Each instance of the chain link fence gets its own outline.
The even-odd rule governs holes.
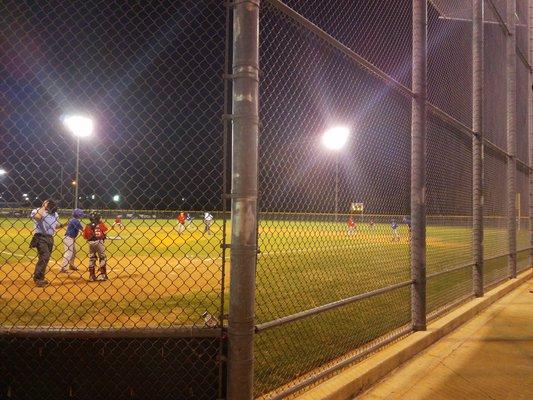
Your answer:
[[[39,392],[50,398],[231,398],[240,390],[239,396],[278,399],[295,394],[414,330],[417,319],[432,319],[475,294],[513,276],[513,261],[518,271],[530,268],[530,78],[527,1],[516,1],[516,16],[506,0],[484,0],[482,98],[476,98],[475,16],[470,2],[433,0],[427,2],[427,89],[413,74],[413,61],[421,51],[413,37],[413,2],[263,0],[182,2],[59,1],[44,3],[9,0],[2,5],[0,53],[2,144],[0,153],[0,398],[34,398]],[[427,113],[421,154],[415,154],[412,132],[422,129],[413,115],[425,98]],[[478,140],[483,140],[483,198],[480,204],[476,171]],[[411,208],[418,189],[411,172],[423,177],[423,218]],[[253,138],[259,128],[257,160],[238,138]],[[508,69],[510,37],[516,38],[515,70]],[[48,198],[57,203],[57,216],[41,207]],[[482,203],[482,235],[476,235],[476,217]],[[476,260],[483,261],[481,288],[477,287]],[[107,228],[105,242],[99,235],[96,213]],[[413,300],[423,286],[423,311]],[[482,121],[482,136],[477,135],[476,121]],[[421,158],[426,172],[414,170]],[[254,50],[259,50],[258,65],[253,62]],[[483,238],[483,253],[475,250]]]
[[[404,89],[410,87],[411,31],[399,27],[411,26],[411,2],[396,2],[392,5],[339,2],[308,5],[301,2],[263,1],[260,23],[260,63],[263,74],[260,83],[260,114],[262,122],[259,161],[260,208],[256,286],[255,395],[267,398],[284,398],[363,356],[364,349],[386,343],[409,322],[409,291],[396,287],[410,278],[410,197],[409,193],[411,102]],[[459,2],[429,1],[428,5],[427,48],[427,99],[426,214],[427,312],[430,319],[474,296],[473,175],[473,70],[472,9]],[[483,106],[484,156],[484,280],[487,287],[509,277],[508,193],[502,184],[508,180],[507,104],[507,18],[505,2],[485,3],[484,44],[482,50],[485,65]],[[517,153],[516,194],[518,269],[529,268],[528,200],[522,200],[528,191],[528,163],[527,82],[528,78],[527,47],[518,37],[516,68],[516,131]],[[337,126],[350,126],[350,136],[341,151],[330,152],[321,140],[329,128]],[[517,36],[528,34],[518,23]],[[363,212],[349,208],[355,204],[363,206]],[[394,311],[380,315],[382,306]],[[521,21],[528,21],[522,4],[522,11]],[[293,216],[279,217],[283,212],[291,211]],[[365,322],[356,324],[351,318]]]
[[[224,164],[222,116],[224,112],[227,15],[225,5],[220,1],[136,2],[90,0],[41,2],[25,1],[3,1],[1,16],[2,145],[0,149],[0,166],[4,172],[0,179],[0,322],[2,330],[2,397],[17,398],[198,398],[211,399],[221,396],[222,333],[216,321],[207,328],[205,312],[221,322],[224,302],[223,213],[222,203]],[[38,221],[37,230],[42,235],[36,249],[29,246],[36,225],[30,216],[49,198],[58,206],[57,233],[51,220]],[[93,123],[92,135],[83,137],[88,131],[87,118]],[[93,224],[98,213],[105,228]],[[106,241],[100,240],[99,232],[106,228]],[[82,209],[74,220],[73,208]],[[39,257],[45,268],[35,266]],[[59,336],[69,331],[69,338]]]

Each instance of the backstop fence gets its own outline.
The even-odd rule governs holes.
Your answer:
[[[2,4],[0,54],[2,91],[0,173],[0,398],[46,398],[277,399],[293,396],[405,334],[426,328],[427,321],[531,267],[532,143],[531,53],[533,5],[529,0],[403,0],[391,2],[270,0],[134,2],[92,0],[40,2],[8,0]]]

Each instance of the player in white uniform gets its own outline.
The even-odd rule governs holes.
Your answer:
[[[211,234],[211,226],[213,223],[214,219],[212,215],[210,213],[206,212],[205,212],[203,217],[203,221],[205,226],[204,234],[207,233]]]

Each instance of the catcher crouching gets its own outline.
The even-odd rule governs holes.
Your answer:
[[[98,213],[93,213],[90,218],[90,223],[86,225],[83,231],[83,236],[87,241],[89,245],[89,272],[90,274],[89,281],[93,282],[96,281],[104,281],[108,279],[106,267],[106,260],[105,247],[104,243],[108,229],[106,225],[101,221],[101,217]],[[99,273],[96,277],[95,270],[97,257],[99,261]]]

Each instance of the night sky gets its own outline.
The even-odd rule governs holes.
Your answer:
[[[10,174],[0,179],[0,192],[6,201],[20,201],[24,192],[32,199],[61,198],[63,207],[72,205],[72,182],[75,165],[75,140],[62,126],[60,117],[70,112],[88,112],[96,121],[95,137],[81,141],[81,205],[88,208],[109,208],[113,194],[121,194],[120,208],[175,210],[220,210],[222,202],[223,137],[225,8],[222,1],[86,1],[5,1],[1,19],[5,40],[0,41],[0,78],[3,96],[0,163]],[[341,212],[353,201],[364,202],[369,213],[409,213],[410,101],[385,85],[380,80],[287,19],[263,1],[261,24],[261,61],[260,208],[264,211],[333,212],[335,162],[339,162]],[[286,3],[405,85],[410,87],[411,37],[410,1],[290,1]],[[471,97],[470,24],[442,20],[430,5],[428,35],[428,98],[469,127],[471,123]],[[430,118],[428,125],[428,212],[438,214],[469,214],[471,209],[471,142],[440,121]],[[487,100],[485,106],[487,136],[504,147],[504,65],[499,31],[487,26],[486,56],[494,60],[487,64]],[[340,124],[351,127],[352,133],[348,145],[337,157],[320,147],[320,135],[327,127]],[[505,197],[500,190],[487,201],[493,213],[503,212]],[[528,80],[519,66],[519,86]],[[493,177],[502,169],[495,160]],[[519,105],[519,120],[524,119],[523,105]],[[526,134],[519,129],[519,144]]]

